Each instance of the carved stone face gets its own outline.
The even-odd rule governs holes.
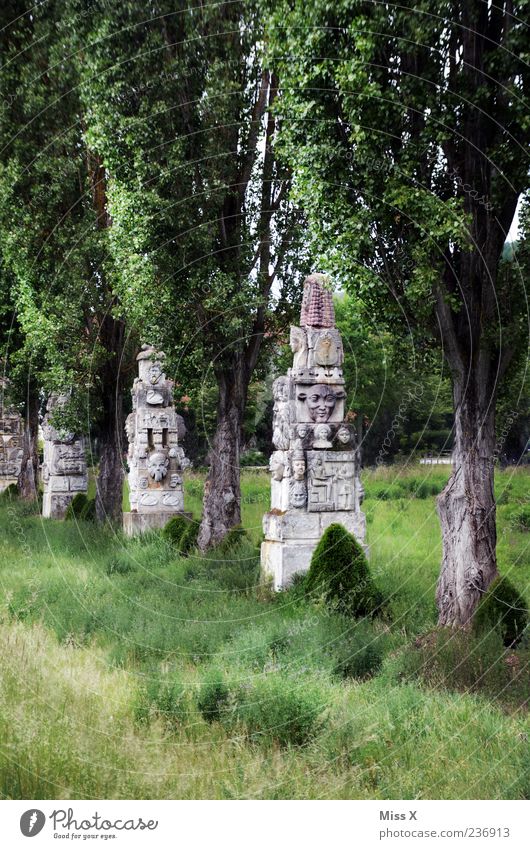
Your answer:
[[[274,384],[274,397],[276,401],[281,402],[288,402],[288,381],[284,378],[278,378]]]
[[[315,427],[314,434],[316,439],[319,440],[327,441],[331,433],[331,429],[328,425],[320,424]]]
[[[307,489],[304,482],[295,479],[291,487],[290,496],[291,505],[295,508],[304,508],[307,502]]]
[[[271,473],[273,480],[280,481],[284,478],[285,465],[282,456],[279,452],[274,452],[271,456],[269,464],[269,469]]]
[[[351,437],[349,430],[345,427],[341,427],[338,431],[337,436],[339,440],[342,444],[349,444]]]
[[[326,423],[332,414],[335,407],[337,398],[333,388],[322,384],[318,384],[311,389],[307,396],[306,401],[310,417],[315,423]]]
[[[305,460],[301,459],[295,459],[292,463],[293,476],[295,480],[300,481],[304,480],[305,473],[306,467]]]
[[[148,374],[150,383],[155,385],[159,381],[162,374],[161,366],[159,362],[153,362],[149,367]]]
[[[167,475],[169,464],[169,460],[165,453],[156,451],[149,457],[148,468],[150,476],[157,482],[161,482]]]

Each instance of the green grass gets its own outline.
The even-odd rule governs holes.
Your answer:
[[[311,603],[297,589],[274,596],[258,583],[261,518],[269,503],[269,479],[267,473],[243,472],[242,514],[249,537],[227,553],[181,557],[159,533],[130,541],[90,523],[43,521],[22,503],[0,503],[0,655],[0,797],[18,798],[529,798],[528,718],[528,643],[507,651],[494,634],[467,638],[435,630],[434,594],[442,549],[433,493],[444,487],[448,469],[385,467],[365,477],[370,569],[388,601],[389,614],[382,620],[353,621]],[[500,569],[530,601],[530,533],[510,517],[528,502],[530,473],[509,470],[497,476]],[[204,478],[198,472],[189,476],[185,505],[198,519]]]

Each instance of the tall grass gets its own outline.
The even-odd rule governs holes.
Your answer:
[[[229,551],[182,557],[157,532],[132,541],[88,523],[43,521],[21,504],[0,502],[0,653],[0,796],[11,798],[519,798],[529,796],[526,708],[528,646],[507,652],[491,634],[485,641],[435,631],[434,594],[442,549],[433,492],[443,487],[447,469],[379,469],[366,478],[370,568],[389,603],[389,617],[371,622],[340,617],[307,600],[298,589],[273,596],[258,585],[261,517],[268,504],[269,480],[265,473],[244,472],[242,512],[250,537]],[[499,567],[529,599],[528,532],[510,520],[511,511],[526,503],[530,474],[499,474]],[[202,478],[196,474],[185,505],[198,516]],[[391,487],[391,497],[380,497],[381,486]]]

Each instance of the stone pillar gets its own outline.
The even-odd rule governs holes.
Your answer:
[[[361,509],[363,494],[353,428],[345,421],[342,340],[335,324],[332,294],[326,287],[324,275],[313,274],[305,280],[300,326],[291,328],[291,346],[294,356],[292,369],[274,381],[273,440],[275,450],[270,458],[271,484],[271,510],[263,517],[264,540],[261,550],[261,561],[264,572],[272,577],[275,590],[289,585],[294,574],[308,571],[312,555],[325,529],[332,523],[339,522],[364,545],[366,531],[365,517]]]
[[[52,394],[48,400],[46,412],[43,423],[44,451],[41,475],[44,489],[42,511],[43,518],[63,519],[70,503],[78,493],[86,493],[88,488],[88,478],[84,438],[54,425],[54,413],[66,404],[68,396]]]
[[[140,376],[135,379],[132,391],[133,411],[127,418],[126,429],[129,444],[128,453],[129,472],[128,476],[129,488],[130,512],[124,514],[124,532],[130,536],[155,528],[162,528],[172,516],[181,515],[191,519],[192,513],[184,513],[183,470],[191,465],[178,441],[186,434],[182,417],[177,414],[173,405],[172,382],[167,379],[163,370],[164,354],[144,344],[137,358]]]
[[[0,494],[12,484],[17,485],[21,469],[21,464],[23,453],[23,425],[19,412],[0,409]]]

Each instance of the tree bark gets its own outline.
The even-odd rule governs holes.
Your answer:
[[[124,469],[122,458],[123,440],[123,396],[121,363],[124,341],[124,324],[107,313],[103,322],[100,337],[102,343],[108,351],[108,357],[100,373],[103,419],[100,432],[101,448],[99,472],[96,484],[96,515],[99,522],[120,522],[122,515],[122,496]]]
[[[218,375],[219,394],[216,429],[209,455],[211,464],[206,482],[203,501],[203,512],[198,539],[199,549],[204,550],[219,543],[230,529],[241,522],[240,460],[242,426],[248,386],[247,368],[239,357],[232,368],[223,372]]]
[[[494,493],[495,391],[486,392],[487,380],[481,380],[481,374],[467,374],[467,383],[460,378],[454,378],[455,426],[455,444],[451,477],[438,499],[438,511],[442,529],[443,557],[436,597],[439,613],[439,625],[455,627],[468,627],[480,598],[497,574],[496,548],[496,513]]]
[[[23,435],[21,471],[18,480],[19,495],[23,500],[31,501],[37,499],[38,485],[38,468],[39,464],[38,449],[38,419],[39,401],[37,388],[29,385],[26,400],[25,424]]]

